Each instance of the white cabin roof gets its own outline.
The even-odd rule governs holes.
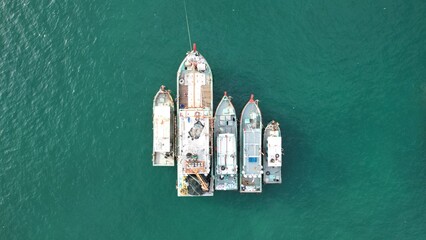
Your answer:
[[[154,108],[154,139],[154,151],[157,152],[163,152],[161,153],[169,152],[171,148],[170,139],[171,135],[170,124],[170,106],[157,106],[155,107]]]
[[[236,154],[236,138],[234,134],[230,134],[226,133],[228,134],[219,134],[218,138],[217,139],[217,144],[218,164],[216,165],[222,166],[226,166],[230,168],[232,168],[236,163],[235,164]]]
[[[267,138],[267,152],[268,166],[274,167],[278,167],[281,166],[282,162],[281,157],[282,159],[281,137],[273,137],[271,136]]]

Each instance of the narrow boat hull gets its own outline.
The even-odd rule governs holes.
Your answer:
[[[211,168],[211,157],[213,154],[213,78],[210,67],[205,59],[194,47],[194,50],[190,51],[182,62],[177,73],[177,87],[178,91],[177,104],[177,149],[176,153],[177,159],[177,192],[178,196],[212,196],[214,189],[214,180]]]
[[[174,166],[174,128],[175,122],[174,107],[174,103],[169,90],[165,90],[165,86],[162,86],[155,96],[153,103],[153,149],[152,160],[153,166]]]
[[[215,113],[214,130],[214,141],[216,148],[215,155],[215,190],[237,190],[238,186],[237,179],[238,179],[237,150],[237,122],[235,109],[231,101],[231,98],[225,93],[217,108]]]
[[[262,193],[262,177],[263,169],[261,157],[262,131],[262,118],[260,110],[256,101],[254,100],[252,95],[250,100],[245,106],[242,112],[240,122],[240,193]]]
[[[265,129],[264,134],[264,138],[263,142],[264,150],[263,162],[264,168],[263,182],[266,184],[280,184],[282,181],[281,173],[282,161],[282,143],[281,132],[279,126],[279,122],[271,121]]]

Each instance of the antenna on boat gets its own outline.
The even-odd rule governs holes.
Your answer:
[[[184,7],[185,11],[186,23],[187,27],[188,37],[190,48],[190,50],[192,46],[192,42],[190,32],[188,17],[187,11],[186,0],[184,0]]]

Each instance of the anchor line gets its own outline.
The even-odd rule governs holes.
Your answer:
[[[186,0],[184,0],[184,7],[185,11],[186,23],[187,27],[188,37],[190,48],[191,50],[192,48],[192,42],[190,32],[188,17],[187,11]]]

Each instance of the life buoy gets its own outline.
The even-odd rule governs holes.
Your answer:
[[[179,79],[179,82],[181,85],[184,84],[184,79]]]
[[[200,117],[200,112],[196,112],[195,115],[195,116],[198,120]]]
[[[279,158],[279,154],[276,154],[275,157],[278,158]]]

